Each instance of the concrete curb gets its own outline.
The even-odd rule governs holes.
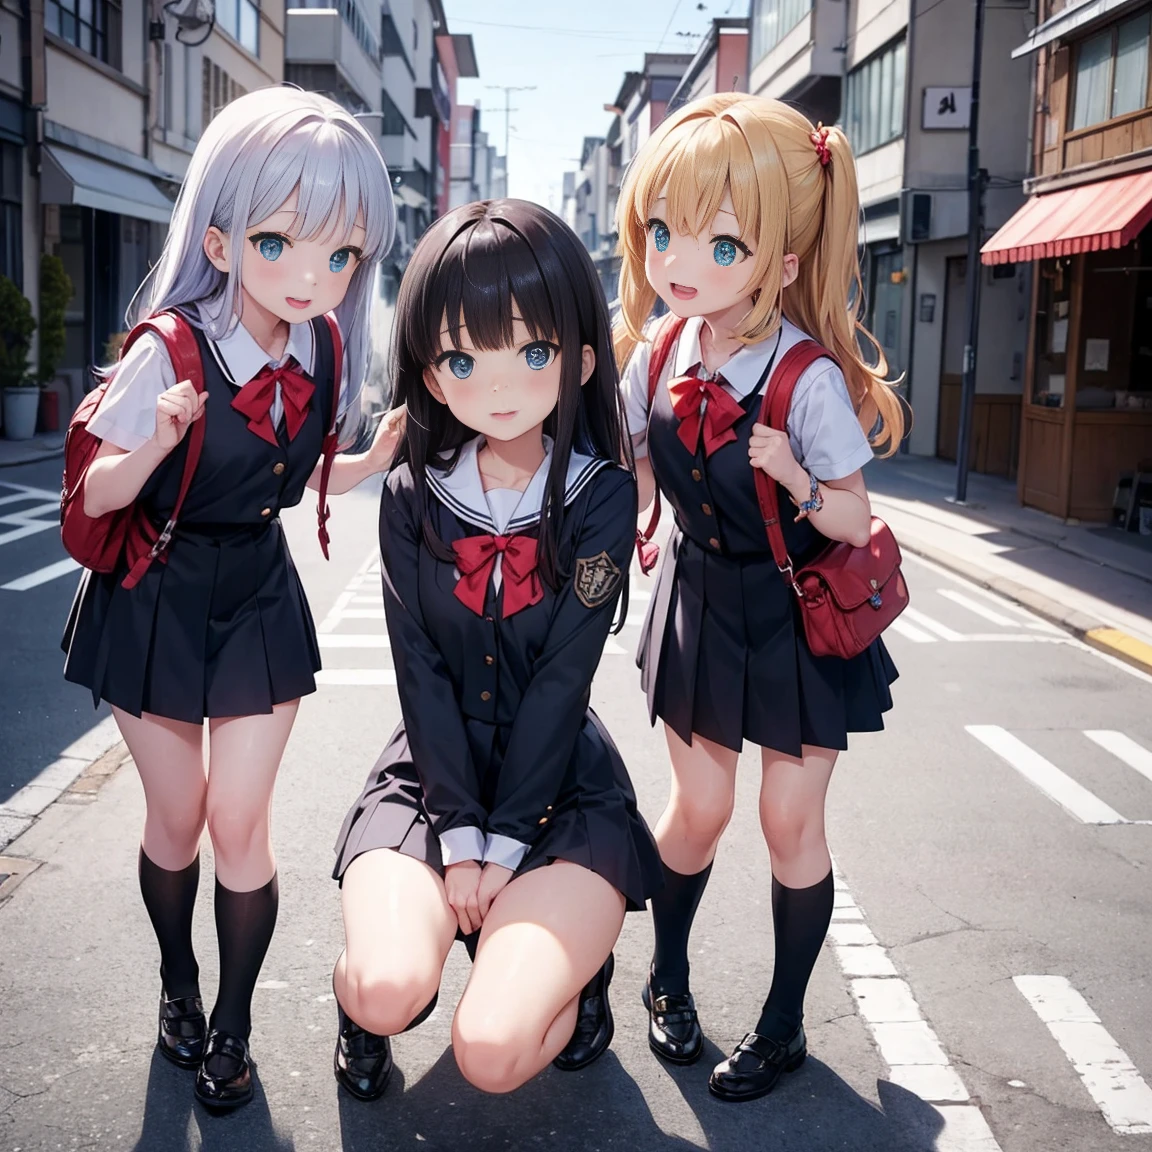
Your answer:
[[[928,560],[1028,609],[1049,622],[1066,629],[1083,642],[1152,675],[1152,646],[1087,614],[1071,608],[1010,578],[993,574],[979,565],[946,550],[917,540],[902,532],[899,541],[901,549]]]
[[[34,454],[26,455],[11,459],[6,459],[0,454],[0,469],[15,467],[37,463],[63,456],[64,449],[63,442],[57,447],[40,451]]]

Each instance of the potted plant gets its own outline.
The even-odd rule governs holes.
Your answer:
[[[41,430],[48,432],[58,431],[60,426],[59,392],[49,390],[65,351],[65,310],[73,294],[73,286],[61,259],[55,255],[46,253],[41,256],[40,273],[39,365],[38,377],[42,390],[39,408]]]
[[[30,439],[35,433],[39,404],[40,388],[28,375],[31,338],[36,326],[30,303],[10,279],[0,276],[0,378],[0,387],[2,391],[5,433],[9,439]]]

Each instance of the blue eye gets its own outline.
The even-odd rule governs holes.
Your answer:
[[[735,262],[737,254],[737,248],[734,242],[730,240],[724,239],[717,242],[714,247],[714,259],[717,264],[723,266],[730,266]]]
[[[266,236],[259,239],[257,245],[257,249],[262,257],[269,261],[276,261],[282,253],[284,249],[284,241],[278,237]]]
[[[542,370],[550,364],[554,357],[554,349],[546,343],[538,342],[530,345],[524,349],[524,354],[527,365],[535,371]]]
[[[471,356],[460,353],[455,353],[448,358],[448,368],[457,379],[467,379],[471,374],[475,363]]]
[[[337,273],[343,271],[348,264],[351,254],[349,248],[342,248],[330,256],[329,266],[331,271]]]
[[[657,223],[653,229],[653,237],[655,246],[658,252],[663,252],[667,250],[670,242],[670,232],[667,226],[662,223]]]

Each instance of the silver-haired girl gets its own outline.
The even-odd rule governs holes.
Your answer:
[[[251,996],[276,922],[278,885],[269,827],[271,792],[301,696],[313,691],[320,658],[312,617],[278,518],[319,483],[319,460],[338,387],[341,443],[347,447],[358,433],[358,394],[369,346],[368,319],[375,265],[392,244],[395,218],[388,174],[373,141],[353,117],[327,98],[285,87],[246,94],[221,111],[204,132],[192,158],[162,255],[129,308],[128,323],[176,309],[194,326],[205,391],[177,378],[163,340],[145,333],[115,368],[105,396],[87,428],[103,442],[84,480],[84,511],[94,517],[136,502],[160,526],[176,505],[192,423],[205,421],[202,451],[166,563],[154,563],[135,587],[123,588],[124,572],[84,574],[65,632],[66,677],[109,703],[143,781],[147,810],[139,858],[140,888],[161,949],[158,1050],[174,1063],[197,1071],[195,1094],[206,1106],[225,1110],[253,1097],[248,1044]],[[220,991],[209,1021],[204,1018],[191,933],[204,823],[212,839],[216,864],[215,915],[220,953]],[[363,455],[343,454],[334,462],[329,491],[342,492],[389,465],[396,436],[388,420]],[[342,379],[336,379],[336,344],[325,316],[334,313],[346,352]]]

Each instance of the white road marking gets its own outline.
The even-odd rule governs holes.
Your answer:
[[[891,1082],[919,1096],[939,1113],[944,1125],[933,1146],[935,1152],[1001,1152],[999,1144],[920,1009],[911,990],[866,924],[844,923],[845,919],[865,919],[838,870],[835,875],[834,919],[830,936],[840,966],[848,980],[859,1012],[871,1032],[882,1058],[888,1063]]]
[[[1124,734],[1116,731],[1106,730],[1086,730],[1084,734],[1095,743],[1134,769],[1152,782],[1152,753]]]
[[[964,639],[963,635],[930,617],[921,611],[910,606],[904,610],[903,619],[909,620],[946,640],[957,641]]]
[[[1109,824],[1130,823],[1124,817],[1014,735],[1001,727],[993,725],[967,725],[966,730],[1013,767],[1026,779],[1075,818],[1086,824]]]
[[[1119,1134],[1152,1134],[1152,1092],[1127,1055],[1119,1046],[1081,995],[1061,976],[1030,975],[1014,977],[1014,982],[1061,1047],[1109,1124]]]
[[[384,608],[345,608],[341,614],[341,618],[346,620],[350,619],[359,620],[382,620],[386,619],[386,614]]]
[[[889,630],[898,633],[914,643],[935,643],[938,638],[924,631],[902,618],[898,618],[889,625]]]
[[[379,592],[375,595],[359,594],[352,596],[351,604],[368,605],[382,605],[382,596]]]
[[[397,681],[395,669],[322,669],[315,677],[317,685],[324,686],[380,686],[395,685]]]
[[[56,563],[34,571],[0,586],[0,590],[17,591],[26,591],[80,569],[80,565],[69,557]]]
[[[937,594],[995,624],[1008,627],[1019,626],[1017,621],[1000,613],[968,596],[954,590],[946,588],[937,589]]]
[[[379,559],[377,551],[372,551],[364,560],[345,590],[339,594],[329,612],[317,627],[318,634],[332,633],[345,616],[345,611],[355,595],[354,589],[358,581],[362,579],[378,565]]]
[[[365,634],[328,633],[318,635],[319,646],[323,649],[369,649],[390,648],[390,641],[387,634]]]

